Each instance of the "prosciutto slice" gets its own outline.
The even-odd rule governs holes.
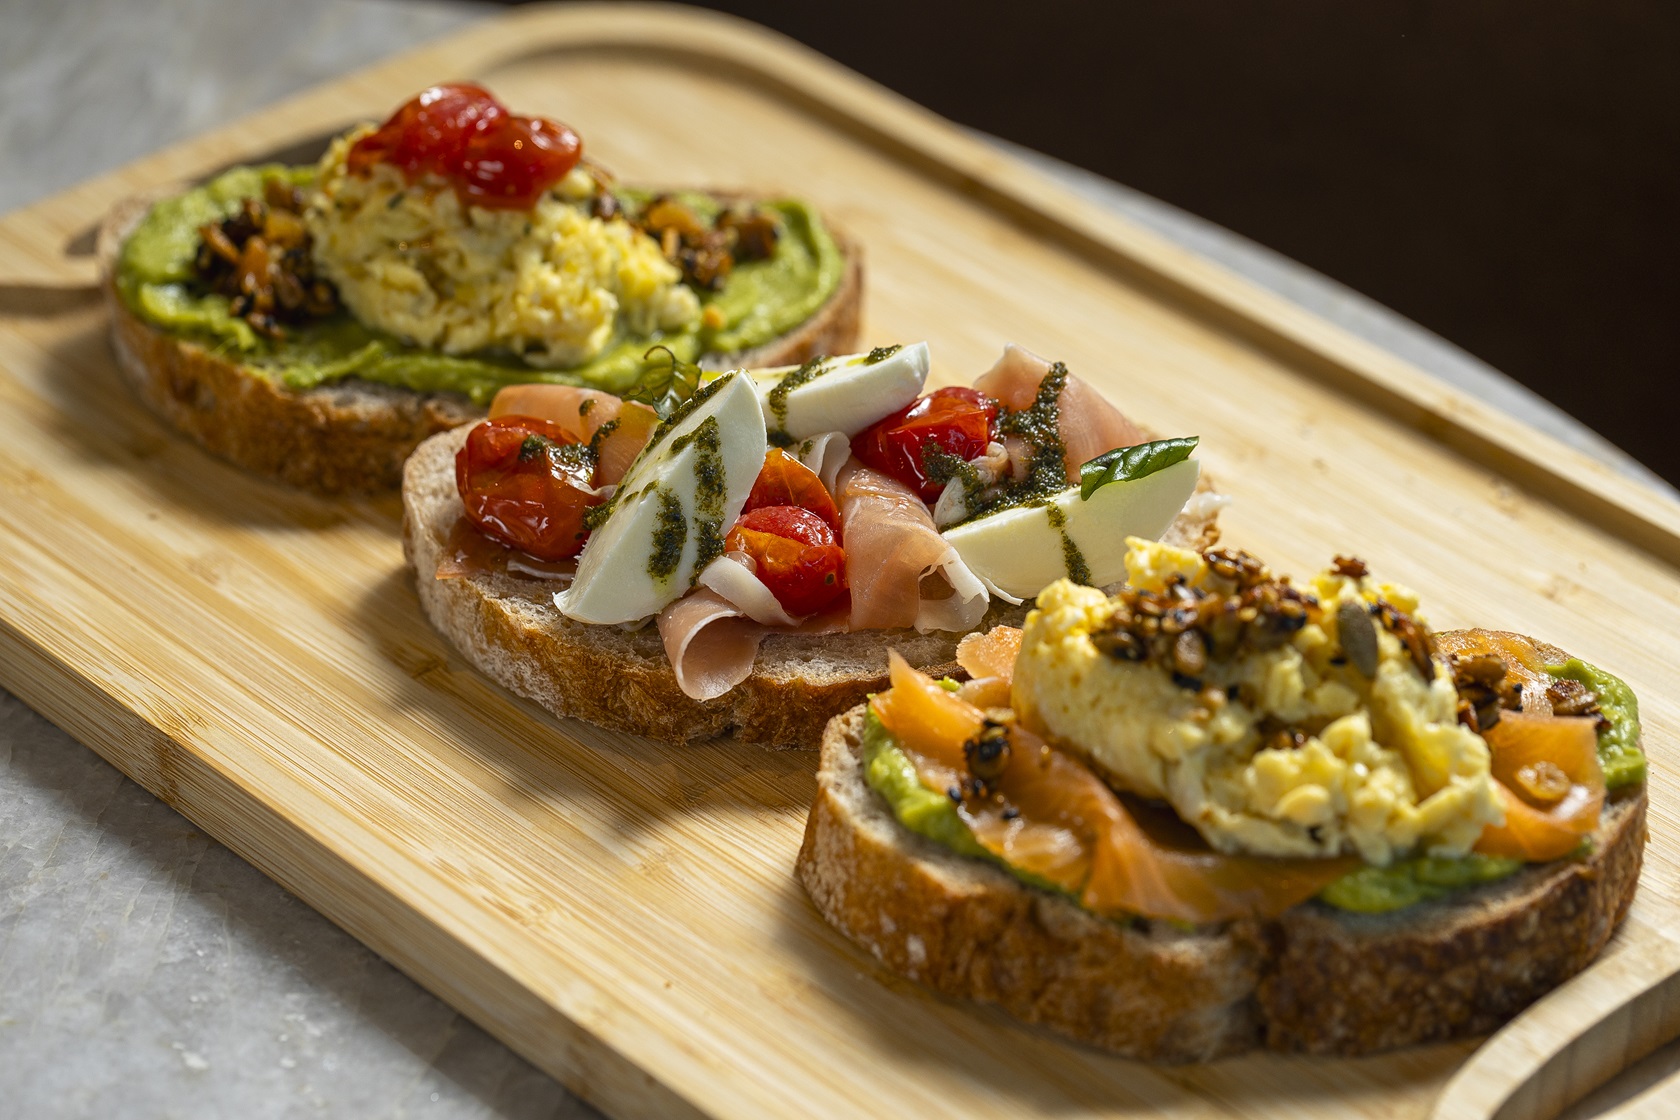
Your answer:
[[[762,625],[792,627],[797,626],[801,619],[786,612],[770,590],[754,573],[752,558],[740,553],[728,553],[707,566],[698,579],[699,586],[708,588],[734,606],[743,614]]]
[[[838,474],[850,456],[850,437],[843,432],[835,431],[822,433],[800,442],[793,450],[801,463],[817,474],[831,495],[836,492]]]
[[[908,486],[852,460],[840,473],[836,495],[846,542],[846,571],[852,599],[851,629],[914,627],[919,630],[970,631],[987,612],[987,591],[937,529],[927,507]]]
[[[700,587],[667,606],[657,617],[657,627],[681,690],[690,698],[705,701],[721,696],[748,677],[765,634],[765,628],[744,615],[741,610],[710,588]]]
[[[1090,385],[1069,374],[1058,398],[1058,429],[1063,445],[1068,482],[1078,482],[1080,465],[1108,451],[1145,442],[1150,438]],[[1014,411],[1031,407],[1044,376],[1051,371],[1051,363],[1012,343],[993,367],[976,381],[974,387],[1004,403]]]

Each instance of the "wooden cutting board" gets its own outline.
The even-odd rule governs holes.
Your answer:
[[[1549,1108],[1667,1035],[1679,1000],[1672,983],[1627,1001],[1675,971],[1676,823],[1680,669],[1680,508],[1303,312],[1083,201],[951,126],[787,40],[724,18],[681,9],[571,6],[519,11],[146,159],[0,220],[0,682],[537,1064],[610,1112],[661,1115],[1095,1115],[1400,1117],[1495,1114],[1515,1092],[1539,1093]],[[812,198],[868,246],[867,344],[929,339],[939,381],[970,380],[1011,340],[1062,360],[1156,430],[1201,434],[1203,461],[1232,497],[1225,539],[1302,574],[1347,550],[1422,592],[1432,622],[1528,630],[1625,675],[1642,697],[1651,763],[1651,841],[1639,901],[1609,957],[1472,1057],[1472,1044],[1427,1047],[1358,1062],[1255,1056],[1194,1068],[1152,1069],[1056,1041],[983,1008],[952,1004],[889,976],[817,917],[792,875],[815,758],[718,742],[678,750],[552,718],[480,677],[423,621],[399,550],[397,500],[330,501],[289,492],[219,464],[160,425],[119,384],[92,280],[89,229],[118,197],[256,157],[318,147],[323,136],[357,119],[378,118],[423,85],[461,76],[485,81],[513,106],[567,120],[626,181],[782,190]],[[1601,1019],[1611,1027],[1550,1064],[1545,1059]]]

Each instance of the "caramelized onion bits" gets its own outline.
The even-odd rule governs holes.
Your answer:
[[[311,239],[300,217],[305,204],[301,191],[272,175],[264,182],[264,199],[246,199],[232,216],[218,223],[207,223],[199,228],[200,244],[193,264],[199,281],[209,290],[229,297],[229,313],[246,321],[259,335],[275,340],[285,337],[285,326],[297,326],[338,313],[338,295],[331,283],[316,274],[311,249]]]
[[[661,194],[648,203],[634,224],[658,242],[664,256],[682,270],[686,282],[708,291],[719,290],[732,273],[735,262],[767,259],[773,255],[781,232],[773,216],[757,209],[724,209],[709,227],[690,206],[671,196]]]
[[[895,652],[890,655],[892,687],[871,700],[875,713],[913,762],[925,787],[953,795],[956,810],[982,847],[1013,867],[1076,896],[1084,907],[1101,914],[1204,923],[1247,917],[1273,917],[1311,897],[1358,864],[1354,859],[1280,859],[1227,855],[1211,851],[1194,836],[1161,836],[1145,827],[1120,798],[1082,762],[1048,744],[1017,723],[998,720],[1009,741],[1008,761],[995,778],[977,790],[964,746],[986,732],[986,713],[914,670]]]

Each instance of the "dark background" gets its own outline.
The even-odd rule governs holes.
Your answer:
[[[754,0],[705,3],[778,29],[950,118],[1075,163],[1228,227],[1338,280],[1437,332],[1564,407],[1672,481],[1680,482],[1680,442],[1669,429],[1680,355],[1680,288],[1671,259],[1680,239],[1680,7],[1660,0],[1353,0],[1141,0],[1109,4],[1040,0],[916,5],[875,0],[813,5]]]

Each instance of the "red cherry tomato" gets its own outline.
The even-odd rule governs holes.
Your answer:
[[[347,158],[351,172],[363,174],[376,162],[388,162],[400,169],[411,180],[427,172],[450,178],[457,172],[469,136],[506,116],[506,109],[486,90],[476,84],[458,83],[430,87],[405,103],[376,131],[355,142]]]
[[[456,459],[457,486],[469,519],[482,534],[544,560],[560,560],[577,555],[585,541],[584,514],[602,500],[593,487],[594,462],[585,445],[553,422],[527,416],[503,416],[474,426]]]
[[[798,460],[780,448],[769,448],[764,465],[743,508],[743,514],[766,507],[785,506],[799,507],[818,515],[839,537],[840,531],[839,512],[833,499],[817,474]]]
[[[576,166],[581,152],[581,140],[572,129],[545,118],[509,116],[498,119],[489,129],[472,135],[464,149],[458,188],[471,203],[486,208],[530,209],[546,190]]]
[[[979,457],[995,436],[998,403],[976,389],[960,387],[938,389],[853,437],[851,450],[862,462],[908,485],[929,503],[937,500],[945,484],[930,480],[926,452],[932,448],[966,461]]]
[[[582,142],[571,128],[550,120],[510,114],[488,91],[474,84],[458,83],[431,87],[403,105],[379,129],[356,142],[347,158],[351,172],[365,175],[374,163],[387,162],[400,169],[410,182],[429,172],[451,181],[463,203],[489,208],[530,209],[547,189],[562,178],[579,162]]]
[[[765,506],[742,515],[725,539],[725,551],[745,553],[754,559],[757,574],[787,612],[797,616],[812,615],[836,602],[847,591],[844,552],[827,523],[812,511],[792,506]]]

